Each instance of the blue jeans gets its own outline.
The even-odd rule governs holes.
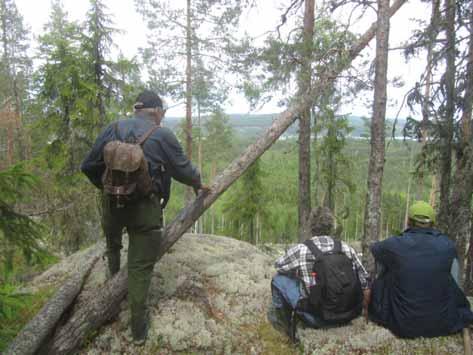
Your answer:
[[[300,285],[301,280],[282,274],[276,274],[273,278],[271,283],[272,291],[272,302],[276,310],[283,310],[286,304],[291,310],[295,309],[297,314],[304,322],[308,326],[314,328],[321,328],[329,326],[325,321],[313,314],[298,308],[299,302],[301,300]]]

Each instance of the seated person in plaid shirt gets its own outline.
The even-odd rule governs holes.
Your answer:
[[[287,250],[287,252],[276,260],[275,264],[278,274],[273,279],[273,303],[277,309],[278,302],[284,300],[277,300],[278,297],[286,298],[286,302],[290,303],[294,309],[298,307],[300,301],[306,299],[309,295],[309,291],[316,283],[316,279],[313,275],[313,269],[316,258],[306,244],[300,243]],[[332,252],[335,244],[333,236],[334,234],[334,218],[331,212],[328,208],[318,208],[311,213],[311,234],[314,236],[310,239],[322,253]],[[366,310],[369,297],[368,280],[368,274],[359,259],[355,250],[344,242],[341,242],[341,250],[348,258],[352,262],[352,266],[357,275],[363,291],[363,305]],[[307,322],[312,326],[317,328],[326,325],[324,321],[315,316],[315,320]],[[278,292],[274,292],[275,288]]]

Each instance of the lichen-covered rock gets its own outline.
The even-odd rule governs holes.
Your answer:
[[[247,243],[221,236],[187,234],[180,239],[156,265],[149,296],[150,320],[149,338],[144,347],[138,348],[129,342],[129,312],[127,302],[123,301],[118,318],[91,336],[81,354],[269,354],[453,354],[462,353],[463,348],[461,335],[430,339],[403,340],[397,338],[388,331],[372,323],[366,324],[362,317],[343,327],[321,330],[299,327],[297,333],[301,344],[293,347],[286,336],[274,329],[266,318],[271,309],[270,280],[275,271],[273,267],[274,258],[284,250],[284,246],[266,246],[260,249]],[[35,281],[33,285],[60,279],[80,265],[80,255],[87,255],[80,253],[63,262]],[[87,294],[105,279],[105,261],[101,260],[95,267],[83,293]],[[126,242],[122,259],[126,261]]]

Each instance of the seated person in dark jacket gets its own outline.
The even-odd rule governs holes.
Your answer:
[[[470,306],[465,296],[457,284],[457,275],[452,275],[458,272],[457,255],[454,243],[445,235],[433,228],[435,220],[435,214],[433,208],[425,202],[419,201],[413,204],[409,210],[408,228],[399,236],[394,236],[382,241],[372,244],[371,251],[378,266],[378,276],[375,280],[372,287],[372,297],[369,309],[370,318],[377,323],[386,327],[398,336],[411,338],[416,337],[432,337],[446,335],[460,331],[466,326],[473,321],[473,314],[470,310]]]

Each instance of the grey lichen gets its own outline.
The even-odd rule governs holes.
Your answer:
[[[156,265],[150,291],[149,301],[151,324],[148,340],[144,347],[134,347],[126,336],[129,326],[129,312],[127,302],[122,302],[120,315],[110,324],[100,330],[80,353],[85,354],[269,354],[273,355],[310,354],[462,354],[463,346],[461,335],[430,339],[405,340],[397,338],[387,330],[360,318],[343,327],[321,330],[298,327],[299,346],[292,345],[286,336],[274,329],[266,318],[271,302],[270,280],[275,271],[272,265],[276,255],[281,255],[281,247],[267,246],[261,250],[250,244],[226,237],[207,235],[189,235],[184,236]],[[81,262],[82,253],[71,258],[71,266],[66,260],[32,284],[36,285],[61,278],[61,270],[74,270]],[[94,288],[105,279],[105,261],[96,264],[91,280],[86,284],[84,292]],[[123,251],[124,258],[126,254],[126,247]]]

